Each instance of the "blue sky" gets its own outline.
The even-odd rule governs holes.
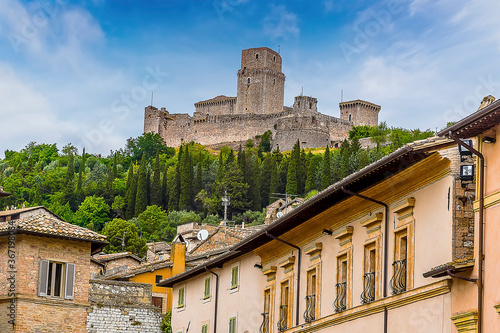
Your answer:
[[[489,93],[500,99],[500,28],[497,17],[500,10],[500,2],[496,0],[385,0],[381,1],[355,0],[296,0],[280,1],[234,0],[92,1],[44,0],[34,1],[0,0],[0,157],[6,149],[19,150],[31,141],[57,144],[61,149],[67,142],[101,154],[124,147],[126,139],[142,134],[144,106],[149,105],[154,90],[154,106],[167,108],[171,113],[194,113],[194,103],[220,95],[236,96],[236,73],[240,66],[242,49],[265,46],[281,52],[285,76],[285,105],[293,105],[293,98],[302,92],[317,98],[319,112],[338,117],[342,89],[344,100],[363,99],[383,106],[378,119],[392,126],[426,129],[442,129],[447,122],[460,119],[476,110],[482,98]]]

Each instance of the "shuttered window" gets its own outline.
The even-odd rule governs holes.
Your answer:
[[[236,333],[236,317],[233,317],[229,319],[229,333]]]
[[[38,290],[38,296],[45,297],[49,297],[62,298],[72,300],[74,299],[75,269],[75,264],[69,263],[55,262],[47,260],[41,260],[40,263]]]
[[[210,298],[211,280],[211,278],[210,277],[206,277],[204,283],[204,299],[206,299]]]
[[[202,326],[202,328],[201,332],[204,333],[208,333],[208,325],[206,324]]]
[[[184,307],[184,301],[185,291],[184,287],[183,287],[178,290],[178,307],[180,308]]]
[[[234,266],[233,268],[232,266],[231,277],[231,289],[237,288],[238,286],[238,282],[239,266]]]

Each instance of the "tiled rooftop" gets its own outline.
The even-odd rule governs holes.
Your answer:
[[[10,225],[11,226],[15,227],[17,232],[29,233],[81,240],[85,240],[93,242],[105,243],[107,237],[88,229],[75,225],[66,222],[49,213],[49,210],[33,216],[22,217],[18,219],[10,221],[0,222],[0,233],[8,233]],[[32,208],[26,208],[13,211],[5,211],[2,213],[12,213],[7,215],[12,215],[24,211],[34,209]]]
[[[133,254],[128,252],[122,252],[122,253],[102,254],[97,254],[92,257],[98,261],[105,262],[122,258],[129,257],[136,260],[140,262],[143,262],[140,258]]]

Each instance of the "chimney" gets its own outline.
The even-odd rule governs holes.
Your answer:
[[[186,244],[183,242],[177,242],[177,241],[171,243],[171,259],[173,263],[172,270],[172,276],[174,276],[181,273],[185,271],[186,251]]]

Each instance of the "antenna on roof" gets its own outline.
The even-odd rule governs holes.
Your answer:
[[[301,96],[303,96],[303,85],[301,91]]]
[[[153,96],[154,92],[152,92],[151,97],[151,106],[153,106]]]
[[[343,102],[343,89],[341,89],[341,102]]]
[[[278,54],[280,54],[280,45],[278,45]]]

